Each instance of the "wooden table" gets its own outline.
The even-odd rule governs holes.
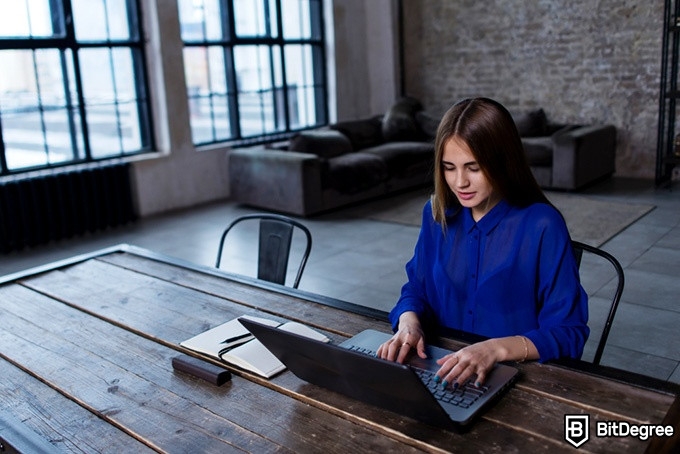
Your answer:
[[[466,433],[439,430],[304,383],[287,371],[268,381],[232,368],[233,379],[220,387],[172,370],[171,359],[183,351],[178,342],[244,313],[300,321],[326,333],[334,341],[340,341],[368,327],[389,331],[384,313],[272,284],[263,283],[172,260],[131,246],[123,245],[0,279],[0,409],[0,435],[10,446],[60,452],[325,452],[472,452],[573,452],[574,448],[565,441],[564,418],[566,414],[590,414],[591,434],[581,450],[596,452],[642,452],[653,442],[652,449],[677,449],[679,411],[676,386],[670,385],[654,389],[557,365],[521,364],[522,375],[517,384]],[[595,421],[625,420],[632,424],[659,423],[674,424],[676,436],[642,441],[637,438],[596,438]],[[461,343],[443,338],[442,345],[454,348]]]

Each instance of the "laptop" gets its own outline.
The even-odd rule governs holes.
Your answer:
[[[432,383],[433,375],[439,368],[435,360],[451,352],[435,346],[427,346],[428,359],[424,360],[413,353],[407,365],[385,360],[375,356],[378,347],[393,335],[373,330],[366,330],[337,345],[322,342],[281,330],[246,319],[240,318],[241,323],[296,376],[305,381],[331,390],[369,404],[374,405],[434,426],[449,429],[461,429],[467,427],[507,389],[514,383],[518,376],[518,369],[504,364],[497,364],[489,374],[483,386],[477,388],[471,383],[454,390],[449,387],[445,393],[441,389],[441,384]]]

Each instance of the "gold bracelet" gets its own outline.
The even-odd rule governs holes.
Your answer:
[[[522,363],[527,359],[528,355],[528,347],[526,337],[522,336],[515,336],[521,338],[522,341],[524,346],[524,357],[518,362]]]

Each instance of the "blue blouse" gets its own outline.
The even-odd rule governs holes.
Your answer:
[[[393,329],[397,329],[399,316],[405,311],[414,311],[422,319],[433,319],[439,325],[493,338],[522,334],[533,342],[539,353],[541,362],[561,357],[580,358],[586,340],[589,334],[587,296],[581,284],[566,225],[558,211],[549,205],[538,203],[522,208],[514,207],[502,200],[477,222],[473,220],[470,209],[462,207],[457,214],[447,216],[447,229],[443,232],[440,224],[434,221],[430,201],[424,206],[421,230],[412,259],[406,265],[407,283],[403,286],[400,299],[389,315]]]

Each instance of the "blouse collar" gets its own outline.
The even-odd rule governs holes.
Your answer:
[[[505,200],[501,200],[477,222],[475,222],[472,216],[471,209],[467,208],[463,208],[463,221],[465,230],[469,232],[471,230],[476,227],[485,235],[491,232],[505,216],[512,207]]]

